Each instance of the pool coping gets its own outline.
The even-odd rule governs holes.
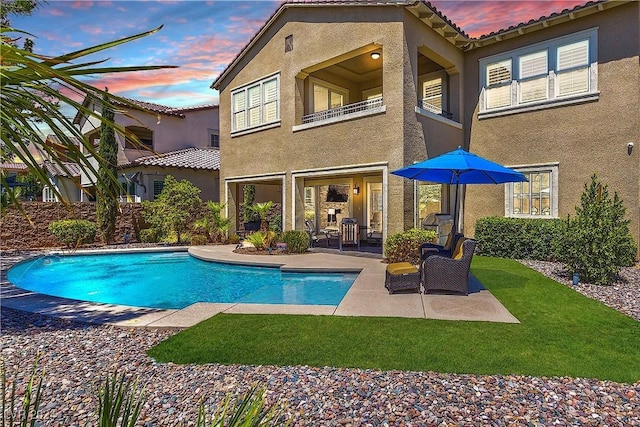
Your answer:
[[[179,310],[154,309],[110,304],[94,303],[44,295],[20,289],[4,279],[0,285],[0,306],[42,314],[92,324],[107,324],[124,327],[187,328],[219,313],[240,314],[281,314],[391,317],[520,323],[487,289],[466,296],[405,293],[389,295],[384,286],[386,264],[379,258],[358,257],[340,253],[320,253],[314,252],[292,255],[251,255],[234,253],[235,245],[212,245],[208,246],[144,248],[75,251],[78,255],[91,253],[187,251],[191,255],[201,260],[226,263],[279,268],[286,271],[331,272],[359,272],[358,276],[338,306],[330,305],[245,304],[231,303],[196,303]]]

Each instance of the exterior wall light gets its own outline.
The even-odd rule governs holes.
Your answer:
[[[379,52],[372,52],[370,55],[372,59],[376,60],[380,58],[380,56],[381,56]]]
[[[627,145],[627,151],[628,155],[631,155],[633,150],[634,144],[633,142],[629,142]]]
[[[354,183],[353,193],[354,195],[358,195],[360,191],[360,189],[357,183]]]

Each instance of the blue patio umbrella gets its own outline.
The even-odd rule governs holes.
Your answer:
[[[457,149],[415,164],[409,165],[390,173],[414,180],[456,185],[456,195],[454,217],[454,222],[457,221],[458,189],[458,184],[500,184],[510,182],[518,182],[527,181],[526,177],[521,173],[466,151],[459,147]],[[454,230],[457,230],[457,224],[454,224]]]

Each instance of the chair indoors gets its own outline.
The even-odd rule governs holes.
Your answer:
[[[339,247],[340,251],[343,251],[343,245],[357,245],[358,251],[360,250],[359,227],[357,219],[353,218],[345,218],[340,222],[339,239]]]
[[[457,250],[449,257],[438,255],[433,255],[428,257],[422,262],[421,267],[422,282],[425,294],[431,291],[440,291],[456,293],[468,295],[468,281],[470,266],[476,245],[476,241],[472,239],[467,239],[462,237],[457,245]]]

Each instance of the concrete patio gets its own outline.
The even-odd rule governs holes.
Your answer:
[[[352,316],[406,317],[412,318],[520,323],[488,290],[482,288],[474,277],[470,288],[481,289],[466,296],[452,295],[406,293],[389,295],[384,286],[386,264],[380,258],[367,254],[318,251],[300,255],[257,255],[235,254],[233,245],[188,247],[190,255],[203,260],[237,264],[276,267],[291,271],[321,271],[359,272],[357,279],[338,306],[322,305],[242,304],[197,303],[180,310],[165,310],[92,303],[42,295],[17,288],[3,279],[1,286],[1,305],[6,307],[79,321],[94,323],[105,323],[123,326],[174,328],[188,327],[219,313],[242,314],[298,314]],[[177,250],[173,248],[157,248],[154,250]]]

